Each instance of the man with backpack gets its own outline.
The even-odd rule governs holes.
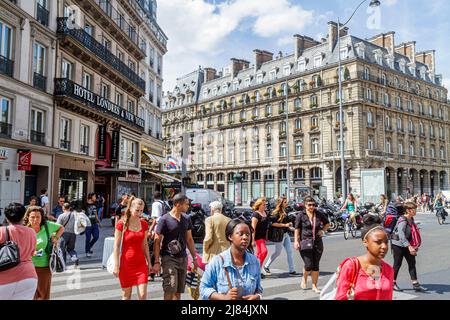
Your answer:
[[[76,217],[69,203],[63,203],[63,213],[60,215],[58,217],[57,223],[61,225],[65,228],[62,237],[64,240],[65,246],[63,251],[64,257],[65,262],[67,253],[71,256],[71,261],[75,263],[75,266],[78,266],[79,260],[76,250],[75,252],[76,238],[75,229]]]
[[[154,232],[153,232],[155,229],[157,224],[162,216],[168,212],[166,204],[161,199],[161,193],[159,192],[155,192],[154,197],[154,201],[152,205],[151,211],[152,223],[149,230],[149,246],[151,258],[151,262],[153,266],[154,260],[153,250],[154,238]],[[155,274],[150,272],[149,276],[152,282],[154,280]]]

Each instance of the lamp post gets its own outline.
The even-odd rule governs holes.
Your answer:
[[[340,136],[341,142],[340,146],[341,170],[341,182],[343,199],[345,200],[347,196],[345,176],[345,166],[344,151],[343,122],[343,117],[342,94],[342,79],[341,60],[341,56],[340,52],[341,48],[340,32],[350,21],[353,17],[357,11],[367,0],[363,0],[357,7],[346,23],[341,26],[339,18],[338,19],[338,30],[337,34],[338,40],[338,72],[339,94],[339,98],[340,132]],[[380,1],[376,0],[371,0],[370,7],[376,7],[380,6]]]
[[[288,204],[290,200],[290,154],[289,133],[289,112],[288,97],[289,89],[287,79],[286,82],[285,88],[286,102],[286,135],[287,155],[287,171],[286,175],[287,183],[287,191],[286,198]]]
[[[234,201],[235,205],[241,205],[241,190],[242,176],[240,173],[236,173],[233,177],[234,185],[235,188],[234,193]]]

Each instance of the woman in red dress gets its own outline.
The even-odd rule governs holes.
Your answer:
[[[337,282],[337,290],[335,300],[393,300],[393,287],[394,271],[392,267],[383,261],[384,258],[388,251],[388,238],[384,228],[380,225],[381,219],[377,216],[369,214],[364,217],[364,226],[362,233],[363,243],[367,250],[366,254],[362,256],[347,259],[341,264],[341,268]]]
[[[148,238],[148,223],[141,219],[144,207],[144,201],[133,197],[129,200],[127,209],[123,218],[116,224],[114,249],[115,269],[113,273],[115,277],[119,277],[123,295],[122,300],[130,300],[132,293],[132,287],[138,286],[138,300],[147,300],[147,291],[148,275],[151,268],[150,256],[147,238]]]

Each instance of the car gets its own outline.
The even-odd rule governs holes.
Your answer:
[[[228,204],[219,192],[210,189],[192,188],[187,188],[186,191],[186,195],[191,201],[191,203],[201,204],[201,206],[205,213],[209,216],[210,214],[210,209],[209,204],[214,201],[219,201],[223,204]]]

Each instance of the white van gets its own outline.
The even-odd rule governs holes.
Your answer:
[[[187,189],[186,190],[186,196],[190,199],[191,199],[193,204],[194,203],[201,204],[202,208],[206,213],[209,217],[210,213],[210,209],[209,204],[214,201],[220,201],[224,204],[224,199],[220,193],[214,190],[206,189],[189,188]]]

